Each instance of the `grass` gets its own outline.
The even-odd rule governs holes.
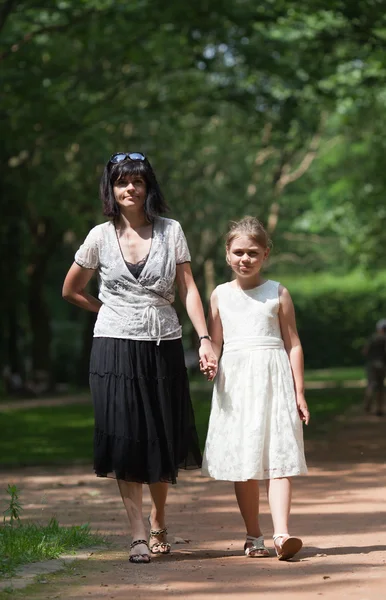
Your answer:
[[[0,443],[0,467],[10,467],[26,465],[40,465],[86,463],[92,462],[93,444],[93,414],[91,404],[73,405],[57,407],[44,407],[0,412],[0,418],[3,422]],[[342,368],[319,371],[307,371],[306,380],[327,381],[334,381],[338,384],[336,388],[308,390],[306,395],[312,418],[310,426],[305,429],[305,437],[311,438],[325,431],[328,424],[335,416],[343,413],[351,405],[361,401],[364,390],[339,388],[339,383],[347,379],[355,380],[363,378],[363,369]],[[191,384],[192,396],[200,442],[203,447],[207,428],[210,406],[212,385],[201,379],[194,377]]]
[[[103,544],[103,538],[96,534],[92,534],[88,523],[80,526],[63,527],[53,518],[47,526],[35,524],[15,524],[11,526],[7,524],[0,526],[0,578],[11,577],[18,567],[27,563],[57,558],[64,553],[69,553],[81,548]]]
[[[305,373],[305,381],[319,381],[334,382],[338,384],[344,381],[354,381],[365,379],[365,371],[363,366],[361,367],[346,367],[326,369],[313,369],[315,370],[308,369]]]
[[[91,405],[75,405],[56,407],[43,407],[2,412],[0,418],[3,423],[0,444],[0,467],[22,465],[65,464],[77,462],[91,462],[93,450],[93,413]]]
[[[310,390],[305,394],[311,415],[311,420],[309,426],[304,427],[304,438],[309,439],[316,438],[325,434],[334,417],[344,413],[350,407],[361,402],[363,395],[363,390],[353,389],[320,389],[316,390]],[[201,448],[204,446],[209,417],[210,405],[210,397],[206,394],[206,401],[204,398],[198,399],[197,394],[194,394],[194,404],[196,424]]]
[[[365,379],[365,370],[363,366],[359,366],[357,367],[343,367],[323,369],[307,369],[305,372],[305,381],[318,381],[316,382],[324,381],[329,383],[333,382],[337,384],[337,386],[344,381],[354,381]],[[211,388],[205,384],[207,383],[200,374],[194,373],[190,378],[191,387],[194,388],[201,389],[206,387]]]

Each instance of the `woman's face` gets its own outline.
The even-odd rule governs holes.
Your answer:
[[[125,210],[143,210],[144,205],[147,193],[146,184],[145,180],[139,175],[128,175],[116,181],[113,188],[115,199],[121,209]]]

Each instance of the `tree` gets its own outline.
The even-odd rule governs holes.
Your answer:
[[[7,0],[0,3],[0,63],[3,69],[3,93],[0,121],[4,142],[0,152],[1,198],[10,219],[0,227],[5,242],[2,277],[13,282],[0,301],[2,314],[8,315],[1,355],[12,370],[20,371],[24,353],[32,357],[32,374],[50,382],[52,371],[51,349],[53,314],[65,319],[58,295],[65,262],[100,212],[94,194],[103,163],[114,150],[132,147],[148,153],[165,188],[175,215],[183,221],[195,259],[194,264],[200,287],[204,289],[203,273],[222,266],[222,236],[228,220],[247,212],[257,213],[274,228],[279,248],[287,242],[285,235],[309,235],[292,227],[294,218],[311,207],[304,194],[295,195],[289,190],[301,188],[304,173],[314,171],[319,144],[328,142],[331,130],[324,127],[345,103],[371,105],[375,89],[382,89],[385,75],[379,63],[385,45],[383,4],[370,0],[353,4],[347,0],[333,0],[327,10],[321,1],[267,0],[259,5],[249,0],[203,0],[187,5],[158,0],[129,3],[123,0],[61,0],[46,2]],[[297,245],[294,255],[304,259]],[[331,235],[325,230],[312,235]]]

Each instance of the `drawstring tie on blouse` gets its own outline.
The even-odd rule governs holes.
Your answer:
[[[149,305],[145,307],[143,312],[142,321],[143,325],[147,325],[148,334],[149,338],[156,338],[157,342],[157,345],[159,345],[161,340],[161,323],[158,309],[153,305]]]

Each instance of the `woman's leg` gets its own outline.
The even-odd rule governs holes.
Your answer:
[[[129,521],[131,533],[133,541],[140,540],[147,540],[147,535],[143,521],[142,510],[142,483],[130,482],[122,480],[117,480],[119,488]],[[146,544],[139,544],[131,549],[130,554],[131,556],[136,555],[149,556],[149,550]]]
[[[162,482],[151,484],[149,484],[149,488],[152,501],[152,505],[150,515],[150,522],[151,530],[161,532],[156,535],[151,535],[150,542],[150,547],[153,548],[153,553],[157,553],[159,552],[165,554],[170,552],[170,546],[167,542],[166,536],[165,519],[165,508],[168,490],[168,483]]]
[[[259,482],[256,480],[249,480],[244,482],[235,482],[234,486],[236,497],[241,514],[245,524],[247,535],[256,538],[262,536],[262,534],[259,523]],[[253,551],[249,554],[252,556],[260,555],[265,556],[269,554],[267,550],[262,549]],[[245,545],[245,549],[252,547],[254,545],[252,541],[247,541]]]

